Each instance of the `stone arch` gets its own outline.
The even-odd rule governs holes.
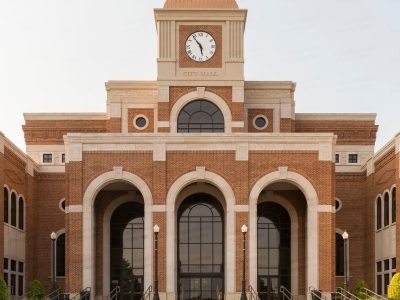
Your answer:
[[[186,94],[176,101],[171,110],[170,115],[170,133],[177,133],[177,121],[179,113],[184,106],[190,102],[194,100],[204,99],[209,101],[216,105],[221,111],[224,117],[225,129],[225,133],[231,133],[232,129],[232,113],[229,107],[224,99],[214,93],[206,91],[200,94],[197,90]]]
[[[306,263],[307,267],[306,276],[306,287],[312,286],[318,289],[319,285],[319,256],[318,219],[318,198],[316,190],[309,180],[303,176],[295,172],[289,171],[287,167],[279,167],[278,171],[272,172],[260,178],[254,185],[251,190],[249,198],[249,221],[250,229],[257,228],[257,203],[261,192],[268,186],[276,182],[287,182],[292,184],[298,188],[304,195],[307,201],[307,222],[306,245],[307,251]],[[257,262],[257,230],[250,230],[249,237],[249,247],[250,257]],[[257,269],[254,269],[254,264],[250,264],[250,270],[249,281],[252,286],[257,286]]]
[[[225,213],[226,217],[225,236],[225,292],[236,292],[235,287],[235,254],[235,196],[232,188],[226,180],[218,174],[208,171],[203,167],[197,167],[196,170],[185,174],[178,178],[171,186],[167,194],[167,226],[168,234],[166,238],[167,258],[167,266],[166,283],[167,293],[176,293],[176,278],[177,274],[176,261],[177,257],[176,244],[176,213],[177,211],[176,200],[183,189],[189,185],[196,182],[206,182],[212,184],[221,191],[225,199]]]
[[[110,183],[123,181],[131,184],[137,188],[143,196],[144,202],[144,218],[145,222],[144,226],[145,236],[147,236],[144,247],[146,252],[151,253],[152,249],[152,243],[151,239],[153,234],[152,229],[152,195],[150,189],[143,179],[132,173],[123,171],[121,167],[115,167],[113,171],[104,173],[93,180],[86,189],[83,199],[83,253],[83,278],[82,283],[84,287],[90,286],[94,292],[95,290],[95,226],[93,205],[97,195],[100,191]]]

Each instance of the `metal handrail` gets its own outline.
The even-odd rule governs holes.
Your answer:
[[[315,291],[318,291],[315,287],[311,286],[309,286],[309,293],[314,297],[320,300],[324,300],[323,297],[315,293]]]
[[[152,291],[152,285],[149,285],[145,292],[143,293],[142,300],[150,300],[150,296]]]
[[[376,293],[375,292],[364,287],[364,288],[361,289],[361,293],[365,295],[367,299],[368,298],[371,297],[371,296],[376,299],[385,300],[386,300],[388,299],[383,296]]]
[[[293,295],[292,294],[286,287],[282,285],[279,290],[280,292],[283,297],[284,298],[288,300],[292,300],[293,299]]]
[[[116,298],[118,297],[116,296],[118,296],[120,292],[120,288],[119,286],[115,286],[110,292],[108,296],[105,298],[108,300],[112,300]]]
[[[260,299],[256,290],[250,285],[249,284],[250,296],[251,300],[260,300]]]
[[[87,287],[82,290],[76,295],[72,298],[69,300],[78,300],[78,299],[80,300],[85,297],[87,296],[87,294],[91,292],[91,287]]]
[[[344,298],[350,300],[361,300],[360,298],[350,292],[346,290],[341,287],[337,287],[336,294],[338,294]]]

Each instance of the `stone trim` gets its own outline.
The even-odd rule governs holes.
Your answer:
[[[226,230],[225,233],[225,279],[226,285],[225,292],[232,293],[236,292],[235,269],[236,264],[235,261],[235,210],[235,196],[233,190],[227,181],[219,175],[206,170],[205,167],[200,166],[194,171],[183,175],[174,182],[167,193],[167,228],[168,234],[166,238],[166,267],[167,271],[166,276],[166,293],[176,293],[176,275],[177,277],[176,267],[176,212],[178,208],[176,205],[176,200],[183,189],[187,186],[195,182],[207,182],[213,185],[221,191],[225,199]]]
[[[377,114],[375,113],[296,113],[295,116],[297,120],[321,120],[328,121],[326,120],[339,121],[375,121],[376,119]]]
[[[68,205],[70,206],[66,206],[65,211],[65,213],[82,213],[83,211],[83,206],[81,205]]]
[[[318,205],[318,209],[317,207],[318,212],[331,213],[336,213],[336,209],[335,206],[329,205]]]
[[[25,113],[23,114],[25,121],[33,121],[38,120],[42,121],[49,120],[106,120],[107,118],[107,113]]]

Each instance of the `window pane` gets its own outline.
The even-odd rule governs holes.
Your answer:
[[[392,223],[395,223],[396,221],[396,189],[395,187],[392,191]]]
[[[65,234],[62,234],[57,238],[56,243],[56,275],[59,276],[65,276]]]
[[[19,262],[18,265],[18,272],[23,273],[24,271],[24,263],[23,262]]]
[[[377,200],[376,218],[377,222],[377,230],[379,230],[382,226],[382,208],[381,199],[380,196]]]
[[[376,263],[377,267],[377,272],[381,272],[382,270],[382,262],[380,261]]]
[[[11,260],[11,271],[16,271],[16,261],[15,260]]]
[[[8,259],[8,258],[4,258],[3,262],[4,260],[4,269],[6,269],[7,271],[8,267],[9,260]]]
[[[389,270],[389,259],[385,259],[387,260],[384,260],[384,269],[385,271]]]
[[[18,296],[23,296],[24,285],[23,284],[23,276],[19,275],[18,278]]]
[[[10,279],[11,279],[10,282],[10,291],[11,295],[16,295],[16,276],[15,274],[11,274]]]
[[[5,187],[4,190],[4,222],[7,223],[9,222],[8,209],[9,211],[9,196],[8,191]]]
[[[16,194],[14,193],[12,193],[11,196],[11,224],[12,226],[16,226],[16,222],[17,218],[16,214],[17,214]]]
[[[382,275],[377,275],[377,293],[380,295],[382,295]]]
[[[384,274],[384,294],[387,295],[387,290],[389,283],[389,274]]]
[[[18,223],[19,229],[24,229],[24,202],[22,198],[19,198],[19,207],[18,211],[19,211]]]
[[[384,226],[390,225],[389,224],[389,194],[387,193],[385,193],[384,200]]]
[[[396,269],[396,258],[394,258],[396,257],[392,258],[392,269]]]

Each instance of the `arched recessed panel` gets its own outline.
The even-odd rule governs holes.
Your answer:
[[[19,199],[18,208],[18,228],[22,230],[24,230],[24,200],[21,196]]]
[[[344,276],[344,241],[342,235],[338,233],[336,233],[336,276]]]
[[[392,223],[395,223],[396,221],[396,188],[393,188],[392,191]]]
[[[66,260],[65,253],[65,233],[59,235],[56,241],[56,275],[59,277],[64,277],[65,275],[65,258]]]
[[[118,285],[121,289],[120,300],[140,300],[143,294],[144,286],[144,208],[143,204],[133,202],[129,202],[122,205],[115,210],[111,218],[110,233],[110,245],[111,249],[110,253],[111,289]]]
[[[261,300],[277,299],[280,286],[285,286],[289,291],[291,288],[291,222],[288,212],[280,204],[269,202],[265,202],[258,205],[257,212],[257,282],[258,294]]]
[[[179,133],[192,132],[224,132],[224,119],[223,115],[221,111],[216,105],[209,101],[205,100],[194,100],[183,107],[178,116],[178,120],[177,121],[178,125],[177,130]]]
[[[16,226],[17,224],[17,197],[15,193],[13,192],[11,195],[11,224],[12,226]]]
[[[378,197],[377,201],[376,202],[376,228],[377,230],[381,229],[382,225],[382,202],[381,197]]]
[[[4,187],[4,214],[3,219],[4,217],[4,222],[7,223],[9,222],[9,194],[8,189]]]
[[[191,299],[218,299],[217,292],[224,292],[224,218],[223,209],[219,202],[213,197],[207,194],[202,193],[198,193],[188,197],[183,201],[178,210],[178,263],[177,267],[178,271],[178,299],[186,300]]]
[[[389,224],[389,193],[386,192],[384,195],[384,226],[388,226]]]

